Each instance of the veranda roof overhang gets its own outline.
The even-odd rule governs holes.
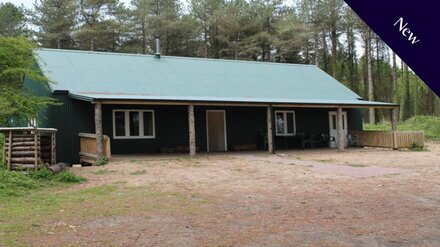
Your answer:
[[[125,105],[129,104],[138,105],[187,105],[191,104],[195,105],[216,106],[245,106],[264,107],[271,105],[275,107],[324,108],[336,108],[340,107],[347,108],[366,108],[391,109],[399,107],[399,104],[392,103],[369,101],[361,99],[353,100],[339,100],[317,99],[297,99],[275,98],[239,98],[231,97],[227,98],[207,97],[199,97],[165,96],[160,96],[129,94],[77,93],[70,93],[69,96],[75,99],[95,103],[99,102],[102,104],[118,104]]]

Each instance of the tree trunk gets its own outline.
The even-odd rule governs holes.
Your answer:
[[[430,115],[434,115],[434,92],[428,88],[427,91],[428,89],[428,112]]]
[[[142,53],[145,54],[147,53],[147,36],[145,28],[146,28],[145,25],[145,20],[146,19],[142,18],[141,29],[142,27]]]
[[[326,34],[324,30],[322,33],[323,38],[322,36],[323,48],[323,57],[324,67],[324,71],[329,72],[328,67],[328,50],[326,38]]]
[[[337,37],[336,24],[335,22],[333,26],[332,24],[331,36],[332,50],[332,75],[335,79],[337,76]]]
[[[405,99],[404,110],[404,114],[403,119],[405,120],[409,118],[411,114],[410,111],[410,88],[409,73],[409,69],[407,64],[404,64],[405,82]]]
[[[381,59],[380,48],[380,39],[378,35],[375,36],[376,46],[376,68],[377,80],[375,81],[376,85],[381,85],[381,68],[380,70],[381,62],[380,64],[382,57]],[[380,111],[381,110],[376,110],[375,113],[375,123],[377,123],[380,117],[379,115]],[[373,98],[375,99],[379,99],[378,95],[377,94],[378,92],[374,90],[373,91]],[[386,92],[383,93],[386,95]]]
[[[90,40],[90,51],[94,51],[95,47],[93,46],[95,46],[94,42],[95,44],[95,39],[93,33]]]
[[[393,103],[397,103],[397,70],[396,59],[396,55],[394,51],[392,53],[392,101]]]
[[[315,64],[318,68],[320,66],[320,62],[319,45],[319,32],[317,32],[317,34],[315,38]]]
[[[365,45],[365,49],[367,61],[368,85],[368,100],[373,101],[374,99],[374,94],[373,77],[372,72],[371,43],[371,29],[367,28],[366,38]],[[369,108],[369,123],[374,125],[375,121],[375,113],[374,108]]]

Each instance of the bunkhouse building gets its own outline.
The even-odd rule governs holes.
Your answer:
[[[314,65],[292,64],[182,57],[112,53],[50,49],[36,49],[37,66],[50,82],[46,86],[25,78],[25,84],[34,94],[55,98],[61,105],[49,106],[39,117],[39,127],[57,128],[57,161],[76,163],[80,160],[80,133],[96,134],[98,153],[102,153],[102,137],[109,136],[112,154],[146,154],[174,150],[183,150],[191,155],[201,152],[216,152],[253,149],[273,151],[280,149],[303,148],[313,144],[327,146],[335,145],[342,150],[347,144],[346,136],[349,130],[362,130],[362,108],[396,109],[397,104],[367,101]]]

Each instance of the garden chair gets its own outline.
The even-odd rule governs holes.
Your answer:
[[[358,147],[360,146],[359,141],[359,139],[357,135],[353,135],[349,134],[347,136],[348,146],[351,147]]]

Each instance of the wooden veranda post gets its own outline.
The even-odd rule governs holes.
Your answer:
[[[338,147],[339,151],[343,151],[345,146],[345,141],[343,127],[343,116],[342,107],[339,107],[337,111],[337,133]]]
[[[97,153],[98,159],[103,157],[104,156],[103,143],[103,139],[102,120],[102,107],[101,103],[97,102],[99,103],[95,103],[95,129],[96,137],[97,149]]]
[[[274,153],[273,132],[272,121],[272,114],[273,110],[272,109],[272,105],[269,105],[267,108],[267,136],[268,152],[270,153]]]
[[[191,103],[188,107],[188,112],[189,130],[189,153],[191,157],[194,157],[196,154],[196,147],[195,128],[195,124],[194,109],[194,105],[192,104]]]

